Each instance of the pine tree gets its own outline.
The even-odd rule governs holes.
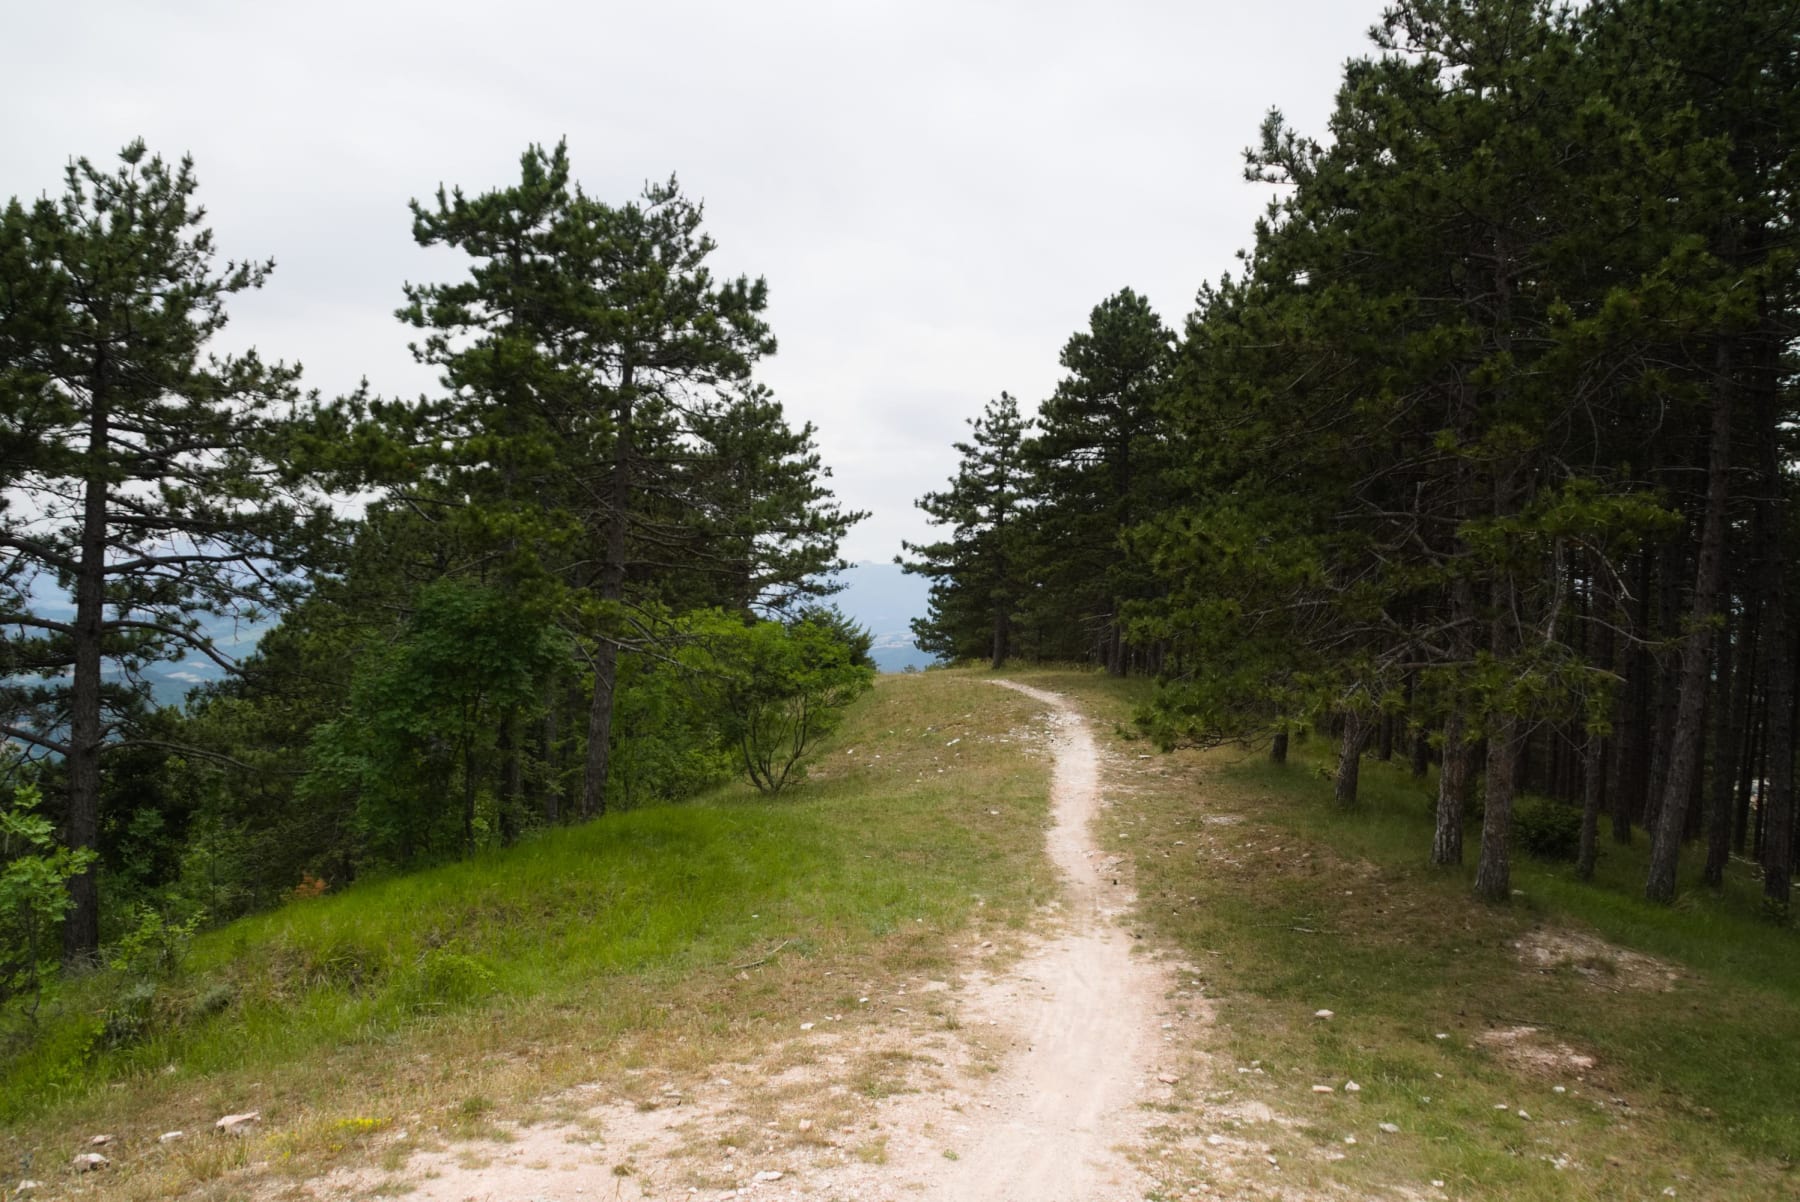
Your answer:
[[[1004,392],[988,403],[980,417],[969,420],[971,440],[954,444],[962,459],[948,490],[927,494],[915,503],[935,525],[949,527],[949,539],[929,544],[902,544],[916,559],[896,558],[905,571],[932,579],[929,615],[912,623],[919,648],[953,659],[984,655],[996,670],[1012,655],[1012,624],[1023,595],[1020,551],[1028,517],[1023,503],[1027,479],[1021,458],[1029,423],[1020,416],[1016,400]]]
[[[134,725],[148,698],[142,667],[196,653],[230,664],[205,630],[221,619],[255,616],[298,593],[303,535],[323,529],[324,515],[292,492],[282,470],[289,421],[299,410],[298,369],[257,357],[209,355],[206,344],[225,326],[228,297],[264,285],[273,263],[217,263],[213,239],[192,199],[198,185],[189,159],[172,168],[134,141],[110,174],[82,158],[69,166],[61,198],[9,203],[0,221],[0,433],[7,503],[0,513],[0,546],[8,551],[6,632],[3,733],[65,760],[65,842],[78,852],[94,847],[99,827],[102,757],[147,739]],[[99,888],[91,871],[74,876],[64,936],[67,959],[91,958],[99,943]],[[51,599],[68,593],[72,615]]]

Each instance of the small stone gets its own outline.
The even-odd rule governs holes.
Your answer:
[[[1166,1073],[1160,1073],[1157,1078],[1159,1082],[1168,1085],[1173,1085],[1179,1082],[1181,1078],[1177,1075]]]
[[[800,1029],[803,1031],[808,1031],[813,1030],[816,1024],[813,1022],[807,1022],[800,1024]]]
[[[1330,1019],[1334,1017],[1334,1012],[1328,1009],[1320,1009],[1315,1012],[1313,1017],[1317,1019]]]
[[[1362,1087],[1353,1080],[1347,1081],[1343,1088],[1345,1092],[1350,1093],[1360,1092]]]
[[[1430,1183],[1434,1188],[1444,1188],[1445,1182],[1440,1179],[1432,1179]]]
[[[1504,1111],[1510,1109],[1510,1104],[1502,1102],[1495,1104],[1493,1108],[1497,1110]]]
[[[1322,1084],[1312,1086],[1312,1092],[1316,1094],[1330,1094],[1335,1092],[1333,1086]]]
[[[214,1129],[223,1134],[245,1135],[251,1126],[260,1121],[260,1111],[251,1111],[240,1114],[229,1114],[216,1121]]]
[[[1381,1131],[1388,1134],[1398,1134],[1401,1130],[1396,1124],[1389,1122],[1383,1122],[1377,1125]]]
[[[766,1170],[757,1173],[753,1179],[754,1181],[768,1183],[776,1182],[782,1179],[784,1175],[781,1171],[770,1170]]]
[[[38,1181],[30,1179],[24,1179],[19,1182],[15,1191],[18,1194],[22,1194],[29,1193],[42,1188],[42,1183]]]
[[[1566,1087],[1559,1085],[1553,1086],[1553,1092],[1559,1094],[1563,1094],[1567,1092]]]
[[[1223,1146],[1226,1142],[1225,1138],[1215,1133],[1207,1135],[1206,1140],[1207,1144],[1211,1146]]]
[[[1447,1040],[1449,1037],[1448,1033],[1437,1033],[1434,1037],[1438,1040]]]
[[[799,1130],[803,1132],[810,1131],[813,1127],[813,1121],[810,1119],[800,1119],[797,1125]]]
[[[75,1156],[72,1160],[72,1165],[77,1173],[96,1171],[108,1167],[110,1163],[108,1158],[98,1153],[83,1153]]]
[[[1265,1160],[1271,1165],[1278,1165],[1278,1160],[1276,1156],[1272,1155],[1265,1156]]]
[[[1528,1112],[1522,1109],[1520,1109],[1515,1112],[1519,1119],[1529,1121],[1531,1117]]]
[[[158,1138],[158,1143],[166,1144],[178,1141],[185,1138],[185,1132],[181,1130],[173,1130],[162,1134]]]
[[[90,1146],[97,1147],[103,1146],[111,1142],[114,1137],[109,1134],[100,1134],[92,1137],[89,1141]]]
[[[1343,1137],[1343,1142],[1347,1145],[1354,1145],[1358,1142],[1355,1136],[1352,1135]]]

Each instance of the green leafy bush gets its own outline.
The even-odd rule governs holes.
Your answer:
[[[1513,816],[1514,835],[1518,845],[1533,857],[1546,860],[1574,860],[1579,852],[1581,812],[1570,805],[1535,796],[1520,798],[1515,805]]]

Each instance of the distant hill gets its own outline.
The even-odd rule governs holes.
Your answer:
[[[929,582],[922,577],[905,574],[897,564],[864,561],[853,566],[838,577],[847,587],[830,599],[841,611],[875,636],[871,654],[881,672],[901,672],[910,668],[921,669],[937,661],[935,657],[916,648],[910,628],[911,620],[926,615]]]

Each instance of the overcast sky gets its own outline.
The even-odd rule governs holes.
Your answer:
[[[1345,60],[1365,52],[1379,0],[1134,0],[1073,4],[1050,0],[497,3],[312,0],[306,3],[0,0],[0,198],[58,192],[63,165],[76,154],[104,160],[140,134],[155,152],[192,155],[223,254],[278,260],[269,286],[234,303],[229,343],[305,364],[308,386],[338,394],[365,377],[383,395],[417,395],[435,383],[406,353],[407,332],[393,317],[403,280],[445,280],[461,270],[454,258],[413,246],[405,203],[447,183],[475,193],[513,181],[525,146],[567,136],[574,172],[591,194],[619,203],[672,172],[705,204],[719,272],[766,276],[780,352],[759,371],[796,421],[811,421],[843,502],[872,512],[843,548],[851,560],[885,560],[929,532],[911,501],[949,476],[966,419],[1003,388],[1031,406],[1056,384],[1058,349],[1101,299],[1127,285],[1147,295],[1169,325],[1180,327],[1199,283],[1229,270],[1268,194],[1241,180],[1241,152],[1272,105],[1307,132],[1321,131]]]

